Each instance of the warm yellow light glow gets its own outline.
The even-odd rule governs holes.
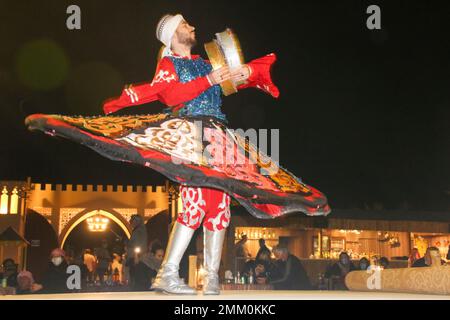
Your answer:
[[[127,238],[129,239],[131,237],[131,233],[127,226],[118,218],[115,215],[103,210],[95,210],[85,214],[78,218],[74,222],[70,224],[70,226],[61,236],[61,242],[60,247],[64,247],[65,242],[67,238],[74,228],[88,218],[89,218],[98,214],[100,214],[105,217],[106,217],[114,222],[120,226],[125,233]]]
[[[202,265],[197,271],[197,286],[202,286],[204,283],[204,278],[206,274],[206,272]]]
[[[88,229],[92,232],[104,232],[106,229],[109,223],[109,219],[99,214],[98,215],[91,217],[87,218],[86,221],[88,225]]]
[[[18,212],[18,206],[19,200],[17,187],[15,187],[12,192],[11,201],[10,210],[10,214],[17,214]]]
[[[254,227],[256,228],[236,228],[235,231],[235,240],[240,240],[245,234],[248,238],[248,240],[257,240],[261,239],[270,240],[275,240],[279,237],[278,236],[275,229],[262,228],[258,228]]]
[[[6,186],[3,187],[0,203],[0,214],[7,214],[8,212],[8,192],[6,188]]]
[[[343,234],[352,233],[358,235],[360,235],[362,231],[358,230],[344,230],[342,229],[338,231],[341,233],[345,233]]]

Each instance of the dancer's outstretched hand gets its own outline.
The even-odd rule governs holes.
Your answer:
[[[251,74],[251,70],[249,66],[247,65],[243,65],[238,68],[232,71],[231,73],[231,77],[233,81],[234,82],[238,82],[245,81],[249,78]]]
[[[208,76],[208,77],[210,81],[213,85],[219,84],[230,79],[231,79],[231,74],[228,66],[225,66],[211,72]]]

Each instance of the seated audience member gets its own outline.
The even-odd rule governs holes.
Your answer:
[[[44,293],[66,293],[70,291],[67,285],[67,279],[69,275],[67,272],[68,263],[65,260],[65,252],[61,249],[57,248],[51,252],[50,261],[47,269],[44,274],[42,284]]]
[[[381,257],[379,261],[380,266],[384,269],[388,269],[389,267],[389,261],[387,257]]]
[[[2,266],[3,271],[0,275],[0,281],[1,281],[6,278],[6,283],[7,287],[16,288],[17,286],[18,265],[17,265],[13,259],[8,258],[3,261]]]
[[[265,272],[267,273],[269,278],[272,279],[280,278],[281,276],[280,271],[277,267],[275,262],[274,261],[271,257],[271,253],[269,252],[264,251],[259,254],[259,259],[255,260],[259,263],[263,263],[265,268]]]
[[[149,266],[153,271],[155,277],[162,263],[164,257],[165,251],[164,247],[162,245],[159,241],[155,241],[151,244],[150,248],[149,265]]]
[[[421,258],[420,255],[418,248],[413,248],[410,255],[408,259],[408,267],[412,267],[417,260]]]
[[[266,266],[266,262],[262,260],[258,260],[255,264],[254,273],[255,283],[258,284],[265,284],[269,283],[270,279],[269,277],[269,273]]]
[[[362,270],[366,270],[368,269],[370,265],[370,261],[366,258],[364,257],[359,260],[359,269]]]
[[[325,273],[325,277],[331,281],[332,285],[332,289],[343,290],[347,290],[344,279],[349,272],[357,270],[351,261],[349,256],[346,252],[342,252],[339,256],[339,261],[329,267]]]
[[[438,248],[436,247],[428,247],[426,251],[425,256],[415,261],[412,267],[427,267],[444,265],[445,261],[440,258],[440,253]]]
[[[32,275],[31,272],[27,271],[23,271],[18,274],[17,279],[18,286],[17,287],[16,294],[31,294],[39,292],[43,288],[42,285],[35,283]]]
[[[307,275],[305,270],[302,265],[299,259],[293,255],[289,253],[288,248],[278,245],[272,250],[277,260],[277,265],[280,271],[280,277],[276,279],[271,279],[270,282],[276,290],[305,290],[312,289]]]

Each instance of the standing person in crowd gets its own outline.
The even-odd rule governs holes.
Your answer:
[[[91,250],[90,249],[86,249],[83,256],[83,262],[87,269],[87,282],[89,283],[93,283],[94,281],[95,272],[96,266],[96,259]]]
[[[241,239],[235,245],[235,254],[236,258],[244,258],[246,259],[251,258],[251,255],[247,247],[247,243],[248,239],[247,235],[243,234]]]
[[[84,254],[83,250],[80,254],[73,256],[75,257],[71,259],[71,262],[67,261],[69,267],[72,265],[76,266],[80,268],[81,276],[81,287],[82,289],[86,288],[86,284],[89,272],[86,265],[84,263]]]
[[[43,284],[43,292],[48,293],[65,293],[69,291],[67,284],[67,279],[69,275],[67,273],[67,268],[68,266],[65,260],[65,252],[61,249],[57,248],[51,252],[50,261],[47,269],[43,277],[42,286]]]
[[[110,268],[111,258],[108,248],[108,244],[106,240],[104,238],[101,243],[101,247],[95,249],[95,254],[97,262],[97,265],[96,272],[100,280],[100,282],[103,286],[105,280],[105,276],[108,272],[109,268]]]
[[[135,266],[138,266],[135,263],[136,254],[147,253],[148,251],[148,240],[147,231],[143,219],[140,215],[136,214],[131,216],[130,220],[130,224],[132,229],[132,233],[130,238],[127,243],[127,247],[126,250],[127,254],[126,265],[129,269],[129,283],[131,287],[134,287],[134,278],[136,274]]]
[[[118,278],[117,280],[121,285],[123,282],[123,264],[122,266],[121,258],[118,254],[114,253],[113,256],[113,260],[111,264],[111,272],[113,276]]]
[[[447,253],[446,258],[448,260],[450,260],[450,246],[449,244]]]
[[[150,247],[149,266],[154,272],[155,270],[155,276],[157,275],[156,274],[160,268],[164,257],[165,251],[165,247],[163,247],[160,241],[158,240],[157,240],[152,243]]]
[[[341,252],[339,256],[339,261],[328,268],[325,274],[325,278],[332,282],[332,286],[331,287],[336,290],[336,289],[341,290],[347,290],[347,288],[344,281],[347,274],[352,271],[357,270],[351,261],[349,255],[345,252]]]
[[[409,257],[408,262],[408,267],[412,267],[416,261],[420,259],[421,258],[420,255],[418,248],[413,248]]]
[[[444,262],[440,257],[440,252],[438,248],[436,247],[428,247],[424,256],[425,257],[419,258],[421,259],[416,260],[412,267],[424,267],[439,266],[445,264],[445,260]]]
[[[269,248],[266,246],[265,239],[261,238],[260,240],[259,238],[259,247],[260,247],[258,251],[256,256],[256,260],[260,260],[260,256],[264,254],[265,255],[271,256],[271,252]]]
[[[128,238],[125,242],[124,240],[124,252],[121,257],[122,267],[122,284],[127,285],[129,284],[130,280],[129,266],[127,263],[127,255],[128,257],[127,250],[127,244]]]
[[[18,266],[13,259],[8,258],[3,261],[2,266],[3,271],[0,275],[0,281],[1,281],[6,278],[6,283],[7,287],[16,288],[17,286]]]
[[[277,260],[277,265],[280,270],[281,275],[278,279],[272,280],[270,282],[276,290],[306,290],[311,289],[310,282],[306,272],[299,259],[295,256],[289,253],[288,249],[286,247],[279,245],[273,248],[273,252]]]
[[[131,291],[146,291],[150,289],[152,282],[152,278],[156,277],[157,271],[152,270],[149,265],[149,256],[148,252],[146,253],[142,253],[136,250],[134,254],[134,258],[131,262],[130,270],[133,270],[133,280],[130,285]]]
[[[358,265],[360,270],[366,270],[368,269],[370,265],[370,261],[365,257],[364,257],[359,260],[359,264]]]
[[[43,289],[42,285],[35,283],[34,280],[32,273],[28,271],[23,271],[18,274],[17,278],[17,282],[18,284],[16,294],[27,294],[40,293],[38,292]]]
[[[235,256],[235,264],[236,272],[243,272],[247,271],[249,262],[251,264],[253,263],[252,262],[248,260],[252,257],[248,249],[247,244],[248,239],[247,235],[243,234],[240,240],[236,243],[234,248]]]

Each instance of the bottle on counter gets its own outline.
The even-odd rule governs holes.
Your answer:
[[[327,290],[327,286],[325,281],[324,274],[320,273],[318,276],[318,290]]]

